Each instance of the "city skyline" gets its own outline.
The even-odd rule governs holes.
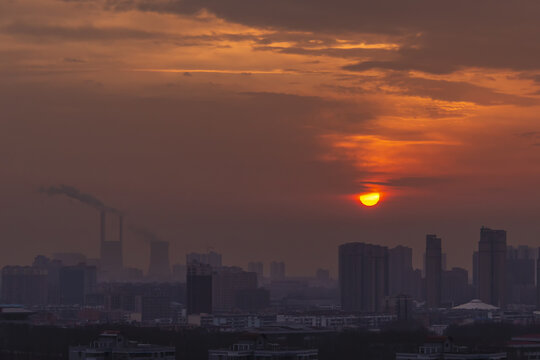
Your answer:
[[[128,238],[132,239],[136,246],[140,244],[138,250],[148,248],[147,252],[142,252],[146,257],[142,262],[126,264],[126,268],[137,268],[142,270],[145,274],[151,264],[152,253],[151,252],[153,243],[161,243],[171,245],[175,245],[174,241],[165,240],[157,236],[156,233],[146,228],[141,228],[128,223],[127,227],[122,224],[125,215],[112,207],[112,226],[109,219],[105,228],[104,215],[106,212],[98,206],[99,240],[96,240],[97,250],[97,254],[93,255],[83,250],[58,249],[54,249],[40,253],[31,254],[27,262],[19,263],[12,263],[0,264],[1,266],[12,265],[30,265],[36,255],[41,255],[52,256],[54,259],[54,254],[82,254],[88,259],[97,259],[102,257],[103,246],[105,235],[107,239],[119,237],[121,244],[126,240],[122,240],[126,233],[131,234]],[[170,262],[169,269],[174,265],[189,263],[184,259],[188,255],[208,251],[212,252],[217,250],[221,257],[224,253],[227,260],[226,264],[229,266],[240,266],[247,269],[250,262],[263,262],[265,270],[265,276],[271,277],[271,268],[273,263],[286,257],[286,253],[273,257],[257,256],[256,253],[252,254],[247,254],[245,258],[233,260],[234,258],[227,254],[227,251],[222,251],[211,246],[199,246],[179,253],[168,250]],[[443,268],[448,265],[466,269],[469,273],[472,282],[474,266],[474,261],[472,255],[478,251],[478,238],[472,245],[471,258],[463,257],[466,261],[459,260],[456,262],[447,260],[447,250],[442,253],[443,258],[442,260]],[[398,248],[404,246],[412,249],[412,260],[413,268],[425,271],[425,241],[423,245],[424,250],[417,249],[406,243],[395,242],[390,244],[381,244],[390,248]],[[308,268],[298,272],[290,272],[290,267],[286,266],[288,270],[287,274],[295,276],[312,276],[314,272],[319,266],[317,265],[313,268]],[[338,257],[336,252],[335,269],[331,261],[324,263],[325,267],[330,269],[333,277],[337,279],[338,268],[337,259]],[[129,252],[121,247],[115,251],[119,251],[122,255],[112,255],[118,257],[122,261],[129,256]],[[508,246],[529,246],[528,244],[520,243],[508,243]],[[91,197],[95,200],[101,203],[101,201],[88,194],[82,193],[82,195]],[[363,242],[362,239],[353,239],[347,242]],[[114,245],[116,241],[105,241],[105,245],[109,244]],[[69,188],[76,189],[75,187],[65,186]],[[118,228],[118,221],[120,221],[120,228]],[[423,234],[424,238],[430,234]],[[74,201],[76,204],[80,199]],[[486,227],[482,225],[481,230]],[[294,262],[291,267],[294,269]],[[90,207],[95,207],[91,203]],[[104,207],[106,210],[106,205],[102,204]],[[122,262],[119,267],[123,267]],[[115,215],[116,212],[121,215]],[[441,237],[445,236],[435,235]]]
[[[37,190],[67,184],[104,201],[107,206],[124,211],[126,224],[151,229],[170,244],[171,255],[216,248],[235,264],[252,254],[266,261],[284,260],[292,274],[306,274],[323,262],[336,272],[338,262],[333,249],[343,242],[360,240],[387,246],[406,244],[419,253],[427,233],[435,233],[455,245],[447,247],[448,262],[469,269],[470,258],[461,256],[461,249],[472,252],[480,225],[508,231],[508,243],[534,246],[539,240],[540,193],[535,190],[540,177],[540,123],[537,116],[540,105],[540,47],[537,43],[539,5],[532,1],[518,6],[512,2],[420,1],[409,3],[393,0],[379,3],[345,0],[289,3],[284,0],[254,7],[249,0],[201,1],[91,0],[87,1],[15,0],[0,4],[0,157],[2,182],[0,219],[1,265],[32,262],[32,254],[69,251],[98,254],[95,211],[62,197],[46,197]],[[127,265],[147,268],[147,249],[143,239],[126,231]],[[381,201],[371,208],[361,205],[358,195],[378,191]],[[308,250],[310,255],[295,262],[296,254]],[[414,255],[415,266],[421,265],[421,257]]]

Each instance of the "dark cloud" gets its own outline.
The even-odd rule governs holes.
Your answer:
[[[540,29],[540,3],[532,1],[481,0],[472,2],[467,0],[448,1],[436,0],[400,1],[396,0],[370,1],[341,0],[337,1],[319,0],[278,0],[270,2],[262,0],[108,0],[108,7],[117,10],[138,9],[142,11],[150,11],[193,15],[205,10],[229,21],[262,28],[345,35],[355,33],[376,34],[408,38],[393,60],[362,62],[356,65],[357,70],[378,67],[403,70],[408,69],[436,73],[447,73],[466,67],[509,68],[519,70],[539,69],[540,65],[540,43],[536,40]]]
[[[64,58],[64,62],[73,63],[85,63],[86,61],[82,59],[77,58],[67,57],[68,58]]]
[[[298,46],[285,47],[273,46],[255,46],[253,50],[264,51],[271,51],[284,54],[293,54],[315,56],[324,56],[342,58],[354,58],[363,57],[384,56],[389,50],[369,49],[362,48],[348,49],[333,48],[329,47],[320,49],[315,49]],[[349,65],[345,68],[351,67]]]
[[[44,24],[39,24],[20,22],[15,22],[0,28],[0,32],[14,36],[23,37],[35,41],[104,41],[131,40],[149,40],[163,42],[169,42],[177,46],[195,46],[209,44],[221,41],[255,41],[259,38],[251,35],[235,34],[228,34],[186,35],[156,31],[139,30],[135,28],[121,27],[109,27],[105,26],[101,27],[92,25],[76,26],[67,26]],[[66,58],[66,62],[75,58]]]
[[[382,185],[390,187],[401,187],[424,188],[442,184],[447,183],[455,179],[448,177],[401,177],[382,182],[364,182],[364,184],[369,185]]]
[[[530,106],[538,104],[539,100],[534,98],[510,94],[505,94],[489,88],[476,85],[462,81],[456,81],[440,80],[412,77],[400,74],[394,74],[386,77],[385,81],[393,85],[401,88],[400,93],[413,96],[427,97],[438,100],[451,101],[464,101],[486,106],[509,104],[524,106]]]

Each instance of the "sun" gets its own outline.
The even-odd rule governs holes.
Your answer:
[[[380,193],[378,192],[370,192],[372,193],[368,193],[360,194],[358,197],[361,203],[366,206],[369,207],[376,205],[379,202],[380,198]]]

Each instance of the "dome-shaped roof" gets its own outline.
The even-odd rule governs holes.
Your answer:
[[[474,299],[469,302],[452,308],[454,310],[483,310],[487,311],[492,310],[498,310],[499,308],[490,304],[485,303],[478,299]]]

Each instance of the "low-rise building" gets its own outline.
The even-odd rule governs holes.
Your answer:
[[[396,360],[503,360],[507,359],[507,352],[487,353],[471,352],[467,347],[455,345],[451,338],[443,336],[429,337],[426,342],[420,347],[418,353],[396,353]]]
[[[509,358],[517,360],[540,360],[540,334],[530,334],[528,335],[524,335],[512,338],[508,345],[509,354],[510,354]]]
[[[69,360],[121,360],[139,359],[150,360],[175,360],[175,348],[148,344],[143,344],[127,340],[118,331],[104,331],[98,338],[98,339],[88,346],[73,346],[69,348]]]
[[[279,344],[268,341],[265,335],[250,334],[246,336],[237,343],[227,349],[209,350],[209,360],[250,360],[257,359],[290,360],[318,360],[318,349],[306,349],[288,348],[280,346]]]

